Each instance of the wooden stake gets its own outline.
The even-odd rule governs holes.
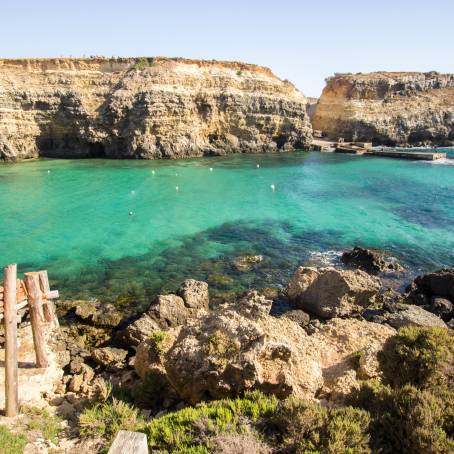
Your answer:
[[[5,415],[8,417],[13,417],[17,415],[19,410],[18,399],[18,368],[17,345],[17,321],[16,298],[16,287],[17,265],[13,264],[4,268],[4,317],[5,339]]]
[[[46,350],[45,340],[42,323],[41,322],[41,313],[42,299],[39,278],[39,273],[34,272],[24,274],[24,279],[27,290],[30,314],[36,358],[36,364],[38,368],[43,368],[48,366],[48,362]]]
[[[52,323],[55,326],[59,326],[57,316],[56,318],[54,303],[49,299],[46,299],[43,305],[44,318],[46,322]],[[42,293],[48,298],[48,295],[52,295],[51,294],[47,271],[38,271],[39,276],[40,286]]]

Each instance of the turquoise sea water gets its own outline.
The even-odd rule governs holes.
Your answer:
[[[309,152],[265,155],[245,155],[172,161],[52,160],[0,165],[0,266],[17,261],[20,271],[48,269],[53,284],[66,297],[98,297],[108,300],[127,295],[138,301],[149,301],[158,290],[172,290],[186,277],[208,280],[213,290],[224,291],[280,285],[285,282],[298,264],[310,262],[328,263],[337,261],[341,250],[358,245],[382,248],[397,258],[414,274],[444,266],[454,266],[454,165],[454,161],[433,163]],[[250,272],[238,272],[232,265],[233,258],[245,253],[262,254],[264,261]]]

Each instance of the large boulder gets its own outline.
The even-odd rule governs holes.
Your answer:
[[[168,381],[183,399],[192,404],[204,400],[238,396],[247,390],[256,389],[282,397],[290,395],[312,399],[321,390],[328,392],[340,378],[355,367],[351,358],[353,354],[363,350],[367,353],[369,377],[379,373],[370,365],[376,361],[376,353],[396,330],[387,326],[358,320],[333,319],[324,325],[311,337],[298,324],[286,317],[274,317],[269,314],[272,302],[252,291],[237,303],[221,305],[214,311],[196,320],[193,325],[182,327],[173,344],[161,357]],[[139,345],[140,357],[139,366],[141,376],[147,371],[147,360],[152,368],[156,360],[152,343]]]
[[[341,316],[350,315],[359,311],[373,302],[380,288],[380,280],[360,270],[339,270],[332,267],[321,268],[307,267],[299,267],[287,287],[286,293],[291,303],[296,307],[323,318],[331,318]]]
[[[343,253],[341,259],[342,262],[348,265],[352,265],[366,271],[371,272],[396,271],[401,271],[403,268],[396,261],[386,257],[382,251],[355,246],[352,250]]]

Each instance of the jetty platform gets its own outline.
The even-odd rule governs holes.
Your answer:
[[[430,152],[396,151],[389,151],[373,150],[365,153],[365,154],[375,156],[379,156],[395,158],[414,160],[418,160],[433,161],[447,158],[447,153],[443,152]]]

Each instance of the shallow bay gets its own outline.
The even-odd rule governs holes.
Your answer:
[[[0,266],[17,261],[20,271],[48,268],[53,286],[59,288],[64,297],[115,300],[118,296],[138,302],[148,302],[157,291],[172,290],[186,277],[208,280],[212,289],[220,292],[283,285],[298,263],[336,263],[341,250],[358,245],[384,249],[401,262],[411,275],[445,266],[454,266],[454,168],[453,161],[434,163],[310,152],[265,155],[241,155],[172,161],[48,160],[32,161],[16,165],[0,164]],[[263,261],[249,271],[238,271],[233,265],[234,258],[242,254],[263,254]]]

